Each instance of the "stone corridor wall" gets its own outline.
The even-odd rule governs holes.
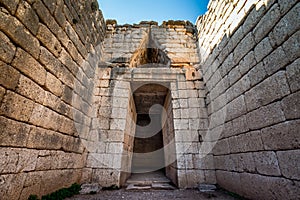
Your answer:
[[[100,42],[104,39],[105,25],[102,15],[99,11],[96,1],[43,0],[0,0],[0,7],[0,160],[0,199],[27,199],[30,194],[44,195],[82,180],[82,169],[86,163],[86,151],[79,138],[79,134],[85,133],[89,124],[88,109],[91,95],[94,81],[94,72],[101,53]],[[78,126],[83,128],[78,131]],[[75,102],[72,97],[76,96]]]
[[[210,1],[208,13],[200,18],[197,24],[198,28],[199,46],[202,59],[200,69],[203,73],[207,96],[206,102],[208,106],[210,120],[209,133],[213,140],[219,140],[213,150],[217,181],[221,187],[251,199],[299,199],[300,175],[299,165],[300,161],[300,142],[299,138],[300,124],[300,78],[300,65],[299,61],[300,33],[300,3],[296,0],[272,0],[258,1],[254,0],[240,1],[217,1]]]

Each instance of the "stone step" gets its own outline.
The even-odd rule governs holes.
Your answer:
[[[129,184],[126,189],[127,190],[150,190],[151,189],[151,185],[145,186],[147,185],[141,185]]]
[[[167,183],[153,183],[149,185],[143,185],[129,184],[126,189],[127,190],[152,190],[150,189],[157,190],[175,190],[176,188],[171,185]]]
[[[161,179],[159,180],[127,180],[126,185],[132,184],[137,185],[142,185],[140,186],[146,185],[150,185],[154,183],[155,184],[169,184],[170,182],[170,180],[166,179]]]
[[[153,183],[151,186],[152,189],[159,190],[175,190],[176,188],[171,185],[167,183]]]

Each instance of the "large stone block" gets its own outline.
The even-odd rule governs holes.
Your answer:
[[[23,185],[26,178],[26,174],[24,173],[21,173],[17,174],[12,174],[0,175],[0,180],[1,180],[5,183],[10,183],[8,184],[1,184],[0,187],[0,195],[3,200],[18,200],[23,188]]]
[[[265,38],[256,46],[254,50],[255,58],[256,61],[259,62],[273,50],[272,46],[271,45],[268,37]]]
[[[43,66],[42,66],[32,57],[23,50],[19,48],[18,48],[14,59],[12,63],[12,66],[16,67],[18,69],[23,73],[34,80],[36,82],[40,85],[44,85],[45,84],[46,76],[46,71]]]
[[[25,147],[29,133],[30,129],[30,126],[26,124],[22,123],[12,120],[6,118],[1,116],[0,119],[0,131],[1,129],[0,142],[1,146],[20,147]]]
[[[295,179],[299,181],[300,179],[300,169],[299,165],[300,161],[300,151],[298,150],[293,150],[289,151],[278,151],[277,154],[278,160],[282,175],[290,179]]]
[[[4,33],[0,32],[0,60],[5,61],[3,62],[9,63],[11,62],[15,54],[16,48],[11,42],[10,40]]]
[[[253,130],[263,128],[268,126],[274,124],[281,122],[285,120],[284,114],[282,110],[282,108],[279,102],[275,102],[275,103],[270,104],[267,106],[262,107],[247,114],[247,121],[250,129]]]
[[[16,12],[16,16],[25,26],[25,27],[29,29],[33,35],[36,35],[38,30],[39,24],[39,19],[37,15],[32,8],[27,2],[23,1],[21,1]]]
[[[41,24],[40,23],[39,28],[37,33],[37,37],[41,42],[51,53],[57,57],[59,56],[62,49],[60,42],[57,39],[45,25]]]
[[[45,128],[48,129],[56,131],[59,130],[60,127],[62,122],[61,121],[60,115],[58,114],[54,111],[41,105],[36,104],[34,110],[33,108],[32,114],[30,117],[30,121],[32,124],[40,126]]]
[[[300,59],[297,59],[297,60],[288,66],[287,66],[286,70],[288,82],[290,87],[291,91],[294,92],[300,89]]]
[[[14,90],[16,87],[18,83],[20,77],[20,73],[12,67],[6,64],[1,61],[0,62],[0,84],[6,88],[9,89]]]
[[[93,169],[92,180],[92,182],[97,182],[103,187],[110,187],[114,185],[119,186],[120,186],[120,171],[111,169]]]
[[[260,151],[264,150],[263,142],[262,141],[261,136],[261,132],[259,131],[254,131],[250,132],[240,135],[237,136],[237,141],[240,147],[240,150],[243,152],[249,152]]]
[[[279,20],[281,16],[278,4],[275,4],[270,8],[266,14],[262,17],[260,21],[254,29],[253,31],[255,38],[256,43],[257,42],[260,42],[272,29],[275,23]]]
[[[26,77],[22,75],[20,78],[18,87],[17,88],[16,92],[33,100],[34,101],[42,104],[44,101],[45,96],[45,92],[42,88],[32,81]]]
[[[256,170],[257,168],[258,173],[271,176],[280,176],[281,174],[277,157],[275,152],[267,151],[265,152],[257,152],[253,153],[253,157],[255,162]]]
[[[279,47],[269,55],[263,60],[265,71],[266,71],[268,75],[270,75],[276,72],[288,64],[289,60],[288,57],[284,51],[282,47]]]
[[[241,179],[240,185],[242,189],[240,193],[238,193],[247,198],[254,199],[262,200],[283,199],[298,199],[299,195],[299,184],[298,182],[294,182],[287,179],[277,177],[263,176],[255,174],[244,173],[240,174],[240,181]],[[231,188],[226,188],[229,189]]]
[[[300,20],[299,11],[300,13],[300,5],[298,4],[296,4],[286,15],[281,18],[281,19],[276,25],[273,30],[270,34],[271,41],[273,46],[278,46],[282,44],[286,39],[288,37],[292,35],[295,31],[299,30],[300,25],[299,25],[298,21]]]
[[[245,114],[247,109],[246,108],[245,98],[244,95],[242,95],[240,96],[232,101],[233,102],[228,103],[226,107],[227,108],[226,111],[227,111],[226,120],[230,120],[241,116],[241,115]]]
[[[38,40],[26,29],[22,23],[8,13],[3,8],[0,12],[0,30],[6,34],[12,41],[18,45],[19,45],[35,58],[37,59],[39,55],[39,49],[40,45]]]
[[[233,62],[235,65],[238,64],[241,59],[255,46],[256,42],[254,37],[255,35],[251,32],[246,36],[244,38],[238,45],[235,49],[234,52]]]
[[[261,62],[259,63],[250,70],[248,74],[247,74],[250,80],[250,84],[251,86],[255,86],[255,85],[263,80],[267,77],[267,73],[264,66],[263,62]]]
[[[19,3],[19,0],[3,0],[2,2],[3,6],[9,10],[12,14],[15,14],[17,8]]]
[[[1,115],[3,115],[22,121],[28,121],[32,113],[34,106],[34,102],[17,94],[13,92],[8,91],[2,103],[0,110]]]
[[[283,49],[288,57],[291,63],[292,62],[300,57],[299,49],[300,47],[300,31],[298,31],[290,37],[283,45]],[[300,7],[299,5],[299,11],[297,12],[300,12]],[[300,20],[299,18],[298,20]],[[300,29],[299,27],[298,29]]]
[[[1,169],[1,173],[18,173],[31,171],[35,170],[38,155],[38,151],[34,150],[23,149],[5,148],[1,148],[0,153],[1,160],[1,164],[2,168]]]
[[[27,146],[30,148],[43,149],[61,149],[64,137],[60,134],[56,132],[40,128],[34,127],[33,127],[28,136]]]
[[[261,136],[263,140],[264,148],[267,150],[279,150],[292,149],[296,149],[300,148],[300,138],[299,134],[300,120],[296,120],[294,121],[289,121],[278,124],[264,129],[262,129],[262,134]]]
[[[297,92],[292,94],[284,98],[281,103],[282,103],[282,106],[286,119],[296,119],[300,118],[300,91]]]
[[[278,2],[280,9],[281,13],[284,14],[299,1],[295,0],[278,0]]]
[[[46,85],[45,83],[46,88],[50,91],[55,95],[58,97],[60,97],[62,94],[63,87],[61,81],[55,77],[55,76],[48,72],[46,78]]]
[[[221,187],[225,189],[239,194],[242,190],[242,188],[240,182],[240,175],[239,173],[226,171],[217,170],[216,172],[216,176],[217,182]]]
[[[253,88],[248,92],[247,91],[245,95],[245,99],[247,106],[247,110],[250,111],[259,107],[266,105],[271,102],[275,100],[279,99],[289,94],[290,90],[287,82],[286,75],[284,71],[279,71],[279,72],[268,78],[258,85]]]
[[[240,71],[241,75],[242,75],[246,74],[249,70],[250,69],[255,65],[256,65],[257,61],[256,62],[254,51],[250,51],[240,62],[238,66],[238,68]]]

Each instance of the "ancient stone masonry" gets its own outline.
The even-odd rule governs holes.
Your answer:
[[[81,142],[79,134],[84,134],[76,129],[84,121],[77,118],[84,112],[87,101],[83,92],[90,92],[85,80],[94,81],[96,62],[100,57],[102,49],[99,45],[104,38],[105,32],[105,24],[101,12],[92,8],[95,2],[91,1],[51,1],[31,0],[25,1],[13,0],[0,0],[0,7],[0,113],[0,199],[27,199],[30,194],[44,195],[82,180],[82,170],[86,164],[87,152]],[[78,96],[79,102],[72,101],[74,96]]]
[[[299,49],[300,45],[299,38],[300,2],[295,0],[277,1],[273,0],[259,1],[254,0],[242,1],[216,1],[210,1],[207,14],[199,18],[197,24],[198,30],[199,46],[202,60],[200,65],[207,91],[207,102],[210,121],[209,134],[219,135],[219,139],[213,151],[217,182],[221,187],[252,199],[299,199],[300,176],[299,165],[300,159],[299,155],[300,107],[300,99],[299,86],[300,80]]]
[[[153,171],[163,168],[167,177],[179,188],[192,188],[202,184],[217,184],[226,189],[251,199],[299,199],[300,195],[300,137],[300,68],[299,49],[300,3],[296,0],[211,0],[206,14],[199,17],[195,25],[185,21],[167,21],[160,25],[155,22],[144,22],[132,25],[118,25],[115,20],[104,20],[96,0],[77,1],[63,0],[0,0],[0,200],[27,199],[31,193],[41,196],[75,183],[98,183],[101,187],[124,186],[131,173]],[[148,138],[142,137],[151,134]]]

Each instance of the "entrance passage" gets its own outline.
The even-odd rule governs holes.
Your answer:
[[[137,124],[135,136],[134,141],[132,164],[131,173],[143,173],[152,172],[160,170],[164,172],[165,162],[163,146],[164,146],[162,128],[162,116],[163,108],[168,89],[162,85],[154,84],[144,84],[136,89],[133,94],[134,99],[137,113]]]

